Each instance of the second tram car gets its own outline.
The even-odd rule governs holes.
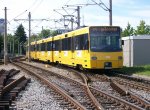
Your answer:
[[[121,31],[120,27],[116,26],[89,26],[91,27],[86,27],[82,28],[66,33],[52,37],[51,37],[34,42],[31,43],[31,50],[30,54],[32,59],[34,59],[46,62],[59,63],[71,66],[77,67],[81,69],[83,68],[88,69],[107,69],[122,68],[123,64],[123,56],[121,40]]]

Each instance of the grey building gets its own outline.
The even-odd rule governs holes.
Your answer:
[[[142,65],[150,64],[150,35],[137,35],[139,36],[135,36],[123,37],[122,40],[124,40],[123,50],[123,54],[124,60],[123,65],[129,67],[135,66]]]

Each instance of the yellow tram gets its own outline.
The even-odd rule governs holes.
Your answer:
[[[122,68],[123,64],[123,56],[121,40],[121,31],[120,27],[116,26],[88,26],[90,27],[86,27],[82,28],[69,32],[59,35],[40,40],[35,42],[31,42],[31,50],[30,55],[32,59],[34,59],[46,62],[59,63],[63,64],[80,68],[91,69],[107,69]]]

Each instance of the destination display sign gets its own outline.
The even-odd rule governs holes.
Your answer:
[[[120,28],[118,27],[93,27],[89,30],[94,31],[107,32],[113,32],[120,31]]]
[[[107,36],[112,35],[116,36],[120,35],[120,28],[118,27],[91,27],[90,30],[90,34],[93,35],[93,34],[96,35],[96,34],[102,36]]]

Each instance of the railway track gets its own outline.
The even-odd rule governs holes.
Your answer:
[[[146,100],[129,91],[128,89],[116,82],[116,81],[105,75],[94,75],[96,76],[89,74],[87,76],[94,79],[91,79],[96,81],[92,82],[95,84],[93,85],[94,84],[90,84],[94,90],[95,87],[96,89],[95,91],[99,92],[98,91],[104,92],[108,94],[111,94],[113,96],[123,100],[131,104],[131,105],[135,105],[135,106],[139,108],[137,109],[144,109],[149,110],[150,108],[150,103]],[[96,99],[99,100],[99,99],[100,98]],[[122,108],[117,108],[120,109]],[[97,95],[96,97],[98,97]]]
[[[150,86],[148,85],[143,84],[133,81],[122,79],[115,77],[113,79],[122,85],[128,86],[135,89],[142,90],[150,92]]]
[[[120,90],[120,84],[117,83],[119,82],[115,82],[115,84],[109,83],[112,82],[111,79],[105,76],[101,75],[102,76],[101,78],[98,74],[96,77],[100,80],[104,81],[104,83],[108,82],[111,87],[111,90],[113,87],[113,91],[110,93],[105,92],[98,89],[96,89],[90,86],[89,89],[93,94],[96,98],[99,103],[100,103],[100,107],[104,109],[115,109],[113,108],[120,109],[124,109],[125,106],[125,110],[126,109],[131,109],[135,110],[142,109],[140,110],[144,109],[148,110],[150,109],[149,102],[148,102],[144,100],[138,96],[130,92],[126,89],[121,90],[123,89],[121,88]],[[76,86],[72,88],[71,89],[72,85],[77,85],[75,84],[71,84],[71,87],[69,83],[72,81],[68,80],[64,80],[57,79],[60,80],[62,82],[67,82],[63,84],[64,85],[58,83],[54,81],[53,83],[57,84],[59,86],[65,90],[70,96],[76,98],[74,99],[78,99],[74,96],[79,96],[76,93],[80,93],[85,97],[87,97],[83,95],[83,91],[82,91],[75,89],[80,87]],[[68,69],[66,70],[74,72],[76,73],[81,77],[82,81],[85,85],[88,85],[88,82],[90,78],[88,78],[83,74],[80,73],[82,72],[77,72],[77,71],[72,69]],[[105,100],[101,101],[103,100],[100,98],[105,97],[107,97],[109,99],[116,100],[116,101],[112,103],[111,101]],[[100,94],[98,96],[94,94],[96,90],[96,94]],[[113,94],[115,89],[116,92],[115,95]],[[119,92],[118,89],[118,84],[119,86]],[[79,103],[85,103],[83,102],[85,101],[81,102]],[[91,107],[89,107],[87,108],[91,109]],[[105,94],[105,95],[102,96],[103,95],[101,94]],[[74,94],[73,92],[75,91],[75,92]],[[52,77],[51,80],[53,79]],[[68,88],[69,86],[69,90]],[[87,98],[86,100],[88,100]],[[125,105],[123,106],[121,105]],[[92,106],[93,108],[93,105]]]
[[[114,80],[116,77],[117,80],[122,79],[124,79],[124,81],[129,82],[129,81],[133,83],[132,86],[132,87],[146,90],[146,91],[150,91],[150,80],[145,79],[143,78],[135,77],[127,75],[124,74],[126,73],[122,73],[122,75],[120,72],[116,71],[111,71],[112,75],[113,73]],[[137,84],[134,84],[135,83]]]
[[[66,101],[65,99],[65,102],[67,103],[64,103],[60,105],[65,105],[65,106],[67,105],[68,107],[65,108],[72,108],[70,107],[69,107],[70,105],[77,108],[73,108],[75,109],[78,108],[83,109],[87,109],[91,110],[92,109],[101,110],[103,109],[100,104],[96,101],[94,97],[90,92],[90,91],[86,85],[82,83],[75,81],[69,78],[67,78],[58,74],[54,73],[51,72],[40,68],[23,63],[16,62],[15,64],[21,67],[22,69],[22,67],[27,70],[31,72],[31,71],[33,72],[34,70],[34,75],[36,75],[39,79],[42,75],[42,80],[46,80],[44,82],[46,81],[46,83],[51,83],[51,85],[53,84],[57,85],[57,87],[59,86],[60,91],[62,87],[63,91],[59,92],[59,94],[62,93],[66,94],[65,97],[69,97],[69,99],[66,99],[69,100],[73,100],[72,103],[72,104],[68,104],[71,102],[67,102]],[[75,102],[78,104],[74,104]],[[45,77],[44,75],[45,73]],[[64,91],[65,89],[65,93]]]
[[[127,88],[128,88],[128,92],[129,90],[132,94],[133,93],[142,98],[150,103],[150,94],[149,96],[150,92],[150,86],[147,84],[142,83],[130,80],[117,77],[113,77],[113,81],[114,80],[121,85],[122,85]]]

